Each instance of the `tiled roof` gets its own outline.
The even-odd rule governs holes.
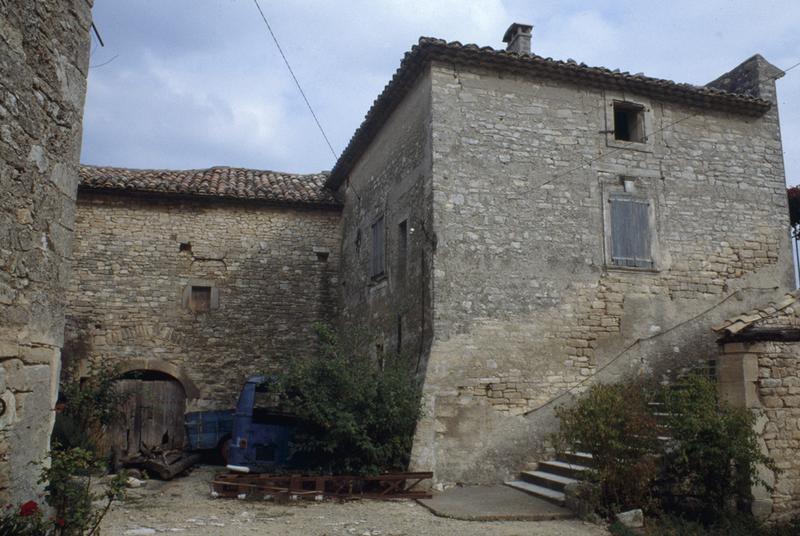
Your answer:
[[[762,320],[773,316],[800,301],[800,289],[793,292],[788,293],[781,299],[776,302],[772,302],[765,306],[726,320],[720,324],[711,328],[715,331],[727,335],[734,335]]]
[[[81,165],[79,171],[81,188],[157,193],[179,195],[256,200],[280,204],[291,204],[325,206],[339,206],[332,192],[324,187],[328,173],[307,174],[303,175],[260,170],[226,167],[214,167],[206,169],[184,170],[151,170]]]
[[[592,67],[572,60],[560,61],[531,54],[521,54],[470,44],[465,45],[458,42],[449,42],[433,38],[423,37],[405,56],[393,77],[375,101],[334,167],[328,179],[328,186],[336,190],[385,121],[414,83],[427,62],[434,60],[476,65],[554,79],[567,80],[595,87],[625,89],[644,95],[715,109],[727,110],[758,117],[770,109],[771,103],[745,94],[732,93],[706,86],[698,86],[623,72],[602,67]]]

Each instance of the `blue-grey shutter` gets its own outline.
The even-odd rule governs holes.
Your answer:
[[[385,256],[385,245],[384,241],[385,237],[384,228],[384,218],[382,217],[372,225],[372,239],[371,262],[371,277],[375,278],[384,274]]]
[[[649,204],[647,200],[626,196],[612,196],[609,200],[611,211],[611,256],[612,264],[620,266],[652,268],[653,264],[651,256],[651,234],[649,218]]]

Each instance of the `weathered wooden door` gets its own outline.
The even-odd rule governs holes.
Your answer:
[[[175,380],[122,379],[118,383],[118,389],[127,397],[123,407],[123,417],[112,433],[112,444],[123,457],[137,455],[144,448],[151,450],[155,449],[168,450],[183,448],[185,439],[184,419],[185,407],[185,396],[182,386]]]

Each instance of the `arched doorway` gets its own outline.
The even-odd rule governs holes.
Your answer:
[[[119,423],[112,427],[111,446],[120,458],[135,457],[141,453],[165,451],[184,448],[185,439],[184,417],[187,396],[184,387],[179,380],[163,371],[151,370],[132,370],[125,372],[117,384],[119,390],[126,398],[122,408],[122,417]]]

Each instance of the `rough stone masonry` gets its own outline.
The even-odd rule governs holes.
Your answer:
[[[757,417],[754,429],[758,436],[761,450],[775,462],[777,473],[761,466],[759,475],[771,489],[761,485],[754,487],[752,513],[761,518],[790,519],[800,513],[800,460],[797,455],[800,443],[800,291],[795,291],[781,298],[740,315],[725,320],[713,328],[720,337],[721,352],[717,367],[718,391],[727,402],[753,411]]]
[[[325,175],[297,175],[223,167],[185,171],[134,170],[82,166],[78,200],[73,274],[69,291],[65,356],[80,362],[101,362],[118,366],[121,372],[153,371],[168,375],[182,383],[188,411],[232,408],[247,376],[280,372],[290,360],[311,356],[318,347],[314,324],[333,324],[336,312],[339,263],[339,204],[322,185]],[[208,291],[208,303],[193,303],[192,293]]]
[[[308,201],[286,189],[283,198],[227,199],[230,188],[262,188],[265,172],[246,170],[244,179],[208,170],[185,170],[153,190],[132,170],[114,170],[81,197],[75,280],[71,300],[77,333],[89,336],[95,357],[167,362],[184,386],[200,386],[199,407],[215,407],[232,398],[231,370],[251,371],[258,356],[285,354],[293,345],[308,343],[307,320],[333,318],[346,332],[367,331],[371,352],[396,351],[411,358],[424,385],[424,416],[417,429],[411,466],[434,471],[437,482],[498,482],[544,454],[553,422],[551,402],[591,381],[610,380],[625,374],[670,375],[716,357],[712,324],[788,290],[792,283],[785,184],[775,90],[781,72],[757,54],[707,86],[695,86],[539,57],[528,50],[530,25],[511,25],[506,51],[423,38],[408,54],[324,183],[342,204],[341,213],[297,206]],[[330,248],[328,265],[321,264],[316,247]],[[291,185],[309,184],[296,176],[283,174]]]
[[[792,287],[785,183],[774,85],[782,73],[757,54],[707,86],[693,86],[535,56],[525,49],[527,39],[512,39],[512,50],[503,51],[424,38],[408,54],[332,171],[328,184],[344,198],[342,229],[343,326],[370,326],[381,348],[413,342],[424,384],[424,416],[417,428],[412,468],[435,471],[435,480],[446,483],[498,482],[545,453],[547,435],[553,428],[552,403],[565,402],[568,390],[627,374],[642,373],[666,377],[716,357],[712,323]],[[530,26],[513,24],[508,33],[530,31]]]
[[[31,463],[46,459],[54,416],[53,409],[58,386],[60,348],[63,340],[65,294],[72,242],[83,107],[88,63],[92,0],[74,0],[0,1],[0,401],[0,503],[35,499],[40,466]]]

